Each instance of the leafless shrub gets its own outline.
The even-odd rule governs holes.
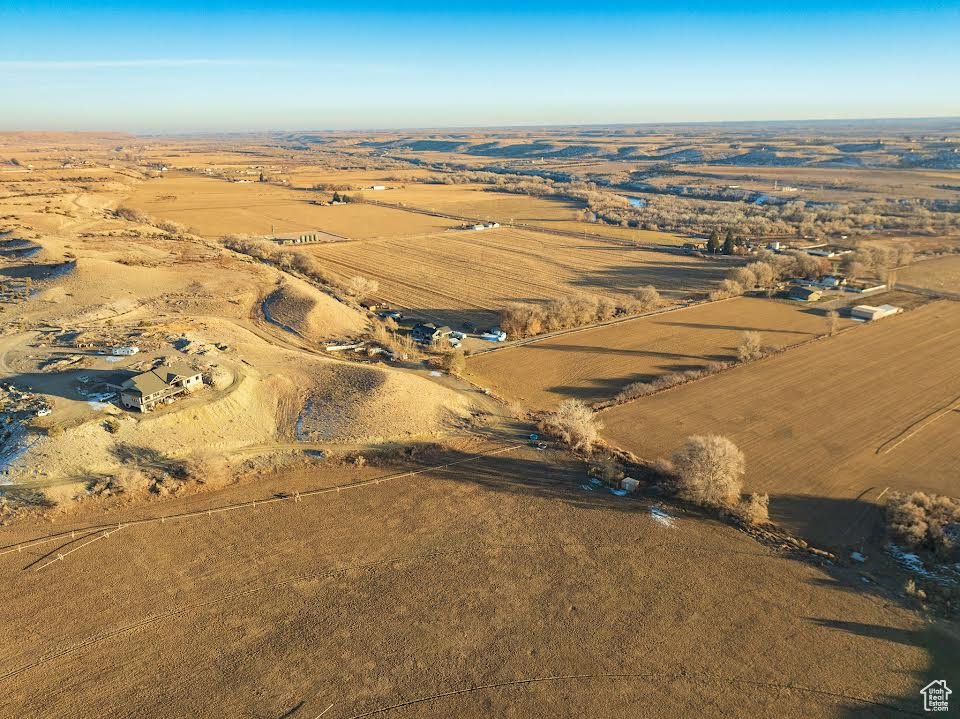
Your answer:
[[[616,484],[623,479],[625,475],[622,467],[613,456],[605,455],[598,460],[590,469],[590,474],[600,479],[608,484]]]
[[[182,479],[213,487],[217,487],[228,483],[230,479],[229,466],[225,458],[211,450],[198,450],[182,461],[180,465]]]
[[[122,426],[120,422],[117,418],[113,417],[109,417],[102,422],[104,427],[110,434],[115,434],[120,431]]]
[[[662,303],[661,296],[654,286],[648,285],[640,288],[634,294],[632,300],[629,304],[629,311],[635,312],[640,312],[649,311],[658,308]]]
[[[919,492],[909,494],[895,493],[889,499],[887,505],[887,521],[889,529],[896,539],[915,549],[929,549],[942,556],[949,556],[960,547],[960,501],[946,496]]]
[[[769,494],[751,493],[747,498],[740,501],[737,505],[734,511],[737,517],[750,524],[757,525],[765,524],[769,522]]]
[[[568,399],[559,404],[556,410],[545,415],[539,422],[539,429],[543,434],[554,437],[574,449],[587,452],[591,451],[597,439],[598,431],[601,427],[594,414],[588,406],[578,400]]]
[[[466,370],[466,361],[465,354],[462,348],[456,348],[445,356],[444,361],[444,369],[450,374],[456,376],[461,376]]]
[[[830,309],[825,316],[825,320],[826,334],[829,336],[834,336],[838,330],[839,318],[838,311]]]
[[[721,362],[712,362],[705,366],[683,371],[665,374],[648,381],[631,383],[615,396],[613,400],[596,404],[595,408],[599,409],[619,404],[656,393],[666,389],[692,381],[723,371],[729,367],[729,363]]]
[[[187,234],[188,230],[185,225],[169,220],[155,220],[152,224],[159,229],[172,234],[178,235]]]
[[[674,453],[672,461],[677,478],[678,493],[686,499],[705,506],[715,506],[734,507],[739,501],[745,469],[744,455],[729,439],[716,435],[688,437],[683,446]]]
[[[114,214],[118,217],[122,219],[140,224],[151,224],[151,219],[149,215],[139,210],[125,206],[121,206],[116,209]]]
[[[917,586],[916,582],[912,577],[905,581],[904,590],[906,595],[921,602],[925,601],[927,599],[927,595],[925,591]]]
[[[89,495],[100,497],[106,497],[120,495],[132,496],[145,494],[152,489],[153,482],[151,478],[139,468],[133,465],[123,465],[110,475],[98,476],[88,484],[86,488]]]
[[[747,267],[741,267],[733,270],[728,273],[727,278],[738,284],[745,289],[752,289],[758,285],[757,275],[752,270]]]
[[[742,362],[746,362],[762,358],[765,353],[762,343],[762,339],[759,333],[751,331],[743,332],[738,346],[738,359]]]
[[[348,294],[358,300],[363,300],[375,294],[379,288],[379,283],[375,280],[359,276],[353,276],[345,284],[345,288]]]
[[[710,300],[717,300],[729,298],[742,295],[744,291],[744,287],[737,282],[730,279],[724,279],[716,289],[709,294]]]

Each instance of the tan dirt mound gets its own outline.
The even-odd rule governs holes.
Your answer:
[[[375,368],[351,365],[336,365],[318,378],[315,388],[306,399],[297,424],[297,438],[305,442],[344,441],[374,441],[434,434],[449,429],[453,422],[470,416],[469,401],[451,390],[422,377]]]
[[[311,341],[354,336],[365,330],[366,321],[362,314],[314,288],[304,282],[291,280],[286,282],[269,296],[264,303],[264,310],[269,320]]]

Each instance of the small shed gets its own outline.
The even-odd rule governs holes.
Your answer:
[[[626,477],[620,481],[620,488],[628,492],[632,493],[637,491],[640,483],[639,480],[630,477]]]

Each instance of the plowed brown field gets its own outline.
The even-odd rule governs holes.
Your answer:
[[[771,515],[810,536],[838,541],[857,537],[864,527],[851,526],[867,508],[864,502],[877,497],[886,489],[931,491],[956,496],[960,491],[960,372],[960,303],[937,302],[856,330],[603,412],[606,438],[647,458],[669,455],[688,435],[711,433],[727,435],[747,454],[746,490],[771,493]]]
[[[406,236],[434,232],[459,224],[451,220],[366,204],[323,206],[312,204],[315,199],[327,199],[328,194],[297,190],[257,182],[239,183],[192,174],[175,172],[164,178],[142,183],[122,204],[139,209],[155,217],[180,222],[202,235],[213,237],[234,233],[258,235],[295,232],[317,229],[356,239]]]
[[[646,381],[660,374],[701,367],[712,361],[736,359],[737,346],[744,331],[759,331],[766,345],[792,345],[812,338],[826,330],[823,314],[783,302],[754,298],[738,298],[664,313],[597,328],[578,331],[520,346],[477,355],[469,359],[468,366],[472,379],[500,395],[539,409],[548,408],[569,397],[591,402],[609,398],[631,382]]]
[[[379,280],[381,299],[431,319],[457,324],[467,318],[479,323],[494,323],[499,309],[509,302],[546,300],[577,292],[623,296],[642,285],[653,284],[666,296],[677,297],[708,290],[723,277],[724,268],[709,261],[666,252],[651,251],[598,240],[585,240],[509,228],[479,231],[451,231],[421,237],[309,246],[310,250],[330,269],[345,275],[359,274]]]

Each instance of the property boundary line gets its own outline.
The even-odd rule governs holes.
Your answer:
[[[62,560],[67,556],[97,541],[107,538],[123,528],[191,519],[245,509],[251,509],[261,505],[275,504],[288,501],[299,502],[306,498],[376,485],[386,482],[427,473],[515,450],[526,445],[521,443],[504,447],[439,465],[432,466],[391,475],[386,475],[348,484],[303,491],[290,495],[276,496],[192,511],[132,520],[115,524],[87,527],[67,531],[28,542],[9,546],[0,552],[0,556],[63,539],[68,535],[75,540],[77,532],[88,532],[79,539],[87,539],[92,534],[101,530],[105,530],[97,536],[66,552],[59,553],[53,558],[35,567],[33,571],[39,571]]]

